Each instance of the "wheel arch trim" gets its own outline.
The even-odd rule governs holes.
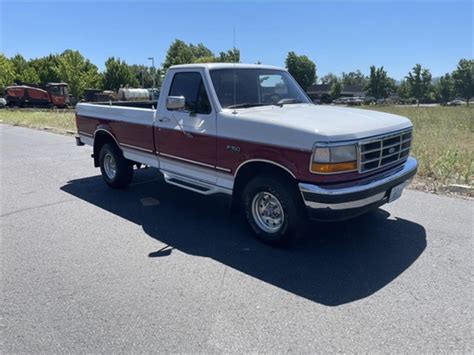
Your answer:
[[[96,137],[98,133],[103,132],[104,132],[112,138],[115,142],[117,146],[120,150],[122,150],[120,145],[115,136],[108,130],[104,128],[97,128],[94,133],[94,147],[95,145]]]
[[[250,159],[241,163],[236,169],[234,174],[234,178],[237,178],[239,170],[246,165],[250,163],[257,162],[266,163],[280,168],[284,170],[288,173],[295,179],[296,179],[296,177],[294,173],[289,169],[283,165],[274,161],[265,159]]]

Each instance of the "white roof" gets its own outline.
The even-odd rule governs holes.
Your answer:
[[[170,69],[187,68],[196,68],[219,69],[227,69],[231,68],[242,69],[267,69],[286,70],[286,69],[279,67],[266,65],[256,64],[231,63],[230,63],[197,63],[193,64],[189,64],[175,65],[170,67]]]

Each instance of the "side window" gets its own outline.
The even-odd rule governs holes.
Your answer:
[[[185,96],[185,109],[188,111],[200,114],[209,114],[211,111],[211,107],[205,87],[200,73],[192,72],[185,72],[181,73],[178,73],[174,75],[173,81],[170,89],[169,96]]]

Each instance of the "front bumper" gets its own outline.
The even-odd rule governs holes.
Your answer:
[[[418,164],[415,158],[409,157],[403,164],[378,174],[356,182],[327,185],[317,185],[306,183],[299,183],[299,188],[308,211],[310,218],[318,220],[339,220],[351,218],[387,203],[392,188],[401,184],[407,184],[412,177],[416,174]]]

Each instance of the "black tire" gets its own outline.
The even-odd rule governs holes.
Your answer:
[[[282,245],[287,243],[301,232],[306,222],[306,215],[303,206],[302,200],[297,191],[295,183],[287,179],[264,175],[251,179],[243,189],[242,198],[242,203],[245,216],[249,225],[256,237],[267,244]],[[272,202],[278,201],[276,211],[283,210],[283,219],[280,226],[273,231],[268,230],[268,224],[274,227],[273,221],[280,219],[269,218],[271,222],[266,223],[261,220],[267,217],[258,217],[259,212],[253,208],[263,207],[257,202],[265,198],[266,195]]]
[[[133,163],[130,161],[124,158],[122,153],[115,144],[106,143],[102,147],[99,154],[99,164],[103,179],[111,188],[124,188],[130,183],[133,177]],[[115,174],[112,174],[110,168],[110,159],[112,159],[115,164]]]

